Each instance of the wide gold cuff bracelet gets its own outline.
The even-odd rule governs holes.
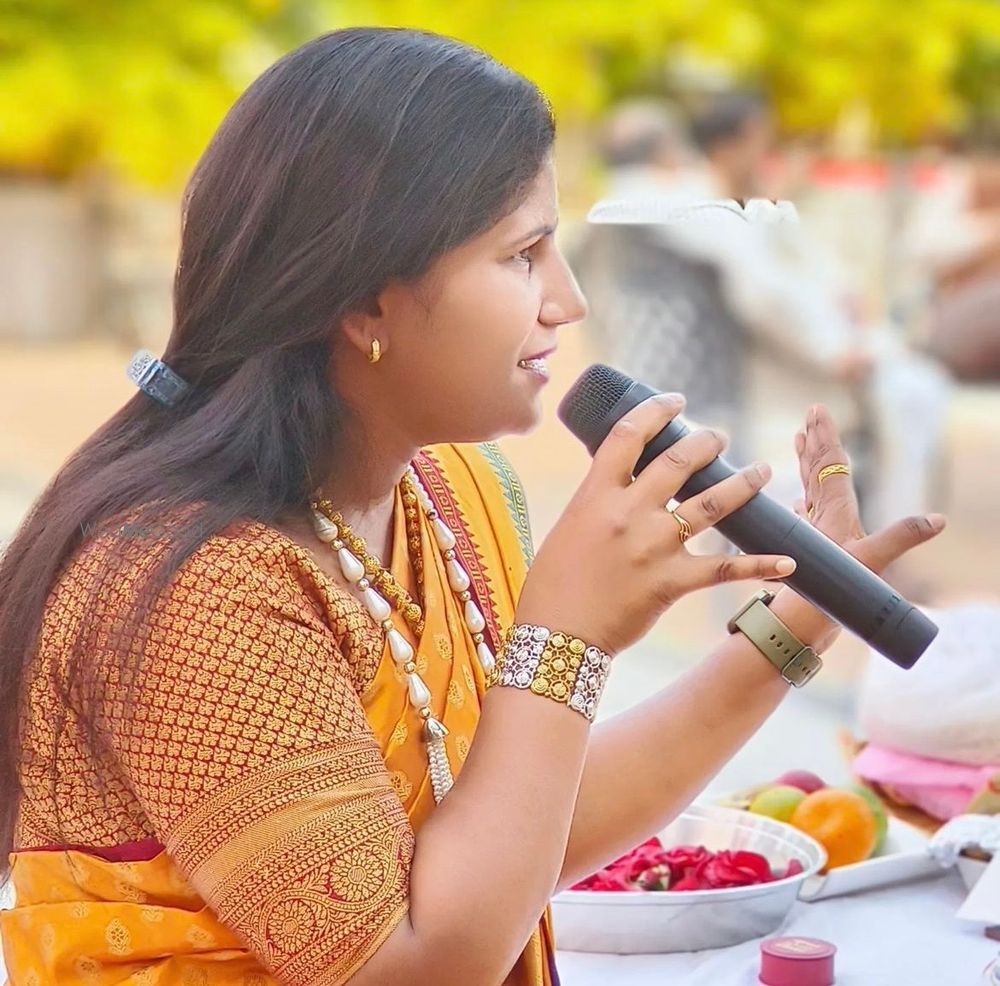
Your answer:
[[[529,624],[515,624],[508,631],[498,654],[496,664],[486,679],[486,688],[497,684],[526,689],[568,706],[592,721],[610,671],[611,657],[602,650],[568,634]]]

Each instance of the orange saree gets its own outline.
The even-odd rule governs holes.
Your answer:
[[[97,756],[87,752],[81,725],[69,709],[57,744],[50,728],[59,703],[58,672],[81,617],[86,586],[100,565],[101,537],[88,541],[55,585],[47,606],[23,719],[22,800],[11,873],[17,904],[0,916],[10,986],[134,984],[228,986],[332,986],[348,981],[407,914],[409,869],[417,832],[435,806],[419,719],[408,706],[405,684],[378,631],[355,597],[327,578],[304,549],[271,526],[244,521],[207,539],[184,563],[153,608],[137,701],[125,710],[110,689],[101,720],[111,748]],[[415,462],[422,481],[454,532],[493,646],[512,618],[532,550],[521,486],[495,445],[428,447]],[[401,619],[395,623],[415,648],[418,671],[432,692],[433,713],[449,730],[445,745],[456,777],[474,739],[484,692],[483,674],[428,523],[421,513],[420,542],[408,545],[401,493],[397,488],[391,572],[411,591],[416,585],[409,558],[418,551],[423,561],[425,629],[418,639]],[[558,986],[548,908],[504,986]],[[149,551],[100,598],[101,624],[112,626]]]

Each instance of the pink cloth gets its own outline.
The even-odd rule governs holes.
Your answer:
[[[865,780],[889,786],[903,798],[937,819],[946,820],[963,813],[974,796],[985,787],[1000,770],[1000,764],[988,765],[972,765],[928,758],[869,743],[854,760],[852,766],[854,773]]]

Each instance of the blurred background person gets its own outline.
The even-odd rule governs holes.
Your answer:
[[[609,196],[593,209],[591,219],[612,222],[614,203],[629,203],[667,221],[648,225],[593,226],[571,259],[585,291],[594,291],[591,335],[612,361],[657,387],[688,392],[691,415],[724,427],[733,438],[729,453],[734,460],[765,459],[776,469],[770,493],[790,506],[799,494],[794,451],[787,447],[788,426],[812,401],[827,404],[840,421],[858,478],[857,484],[868,523],[876,524],[901,502],[909,512],[926,509],[947,392],[947,375],[929,359],[909,352],[889,326],[864,320],[847,273],[804,223],[748,220],[768,218],[765,202],[749,202],[767,189],[767,160],[773,149],[773,127],[766,101],[752,93],[731,92],[706,100],[691,118],[688,140],[669,111],[625,105],[609,119],[604,154],[610,171]],[[693,214],[684,210],[695,202],[730,200],[731,209]]]
[[[768,195],[765,174],[767,158],[773,152],[775,135],[773,116],[765,100],[757,94],[747,91],[730,91],[708,97],[693,113],[690,122],[690,137],[702,157],[702,174],[706,197],[735,199],[739,201]]]
[[[724,428],[730,436],[729,453],[735,460],[749,453],[746,441],[745,366],[747,337],[720,287],[721,270],[708,258],[689,251],[668,226],[596,224],[588,227],[567,257],[591,305],[585,328],[596,356],[661,390],[683,392],[687,399],[686,418]],[[613,200],[685,202],[712,196],[706,171],[687,135],[683,121],[667,104],[651,100],[635,100],[624,103],[607,119],[600,144],[602,159],[608,170],[608,194]]]
[[[923,328],[927,351],[946,365],[956,378],[966,382],[993,383],[1000,381],[1000,157],[994,152],[978,154],[969,160],[949,159],[937,188],[923,199],[908,229],[906,259],[916,268],[927,310]]]

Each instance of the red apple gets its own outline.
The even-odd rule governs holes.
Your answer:
[[[803,791],[808,795],[827,786],[823,780],[815,774],[804,770],[793,770],[783,774],[774,781],[774,785],[785,785],[795,787]]]

